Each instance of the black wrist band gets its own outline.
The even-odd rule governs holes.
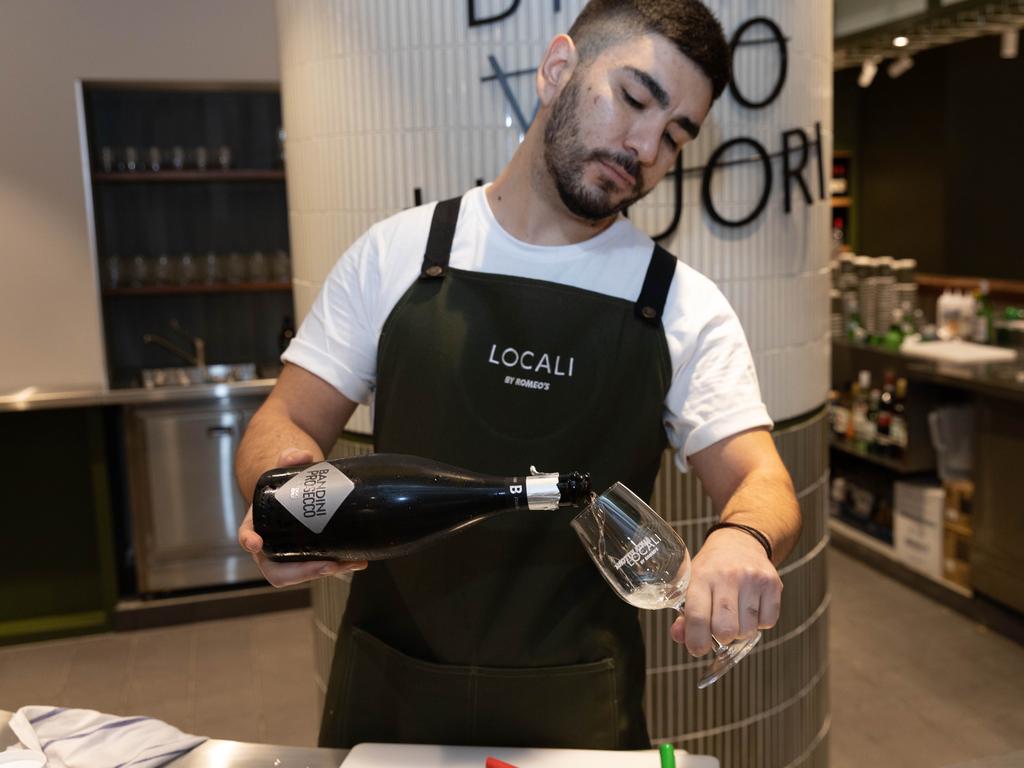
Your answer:
[[[738,523],[724,522],[719,522],[709,528],[705,535],[705,539],[717,530],[724,528],[734,528],[745,532],[757,540],[764,548],[769,561],[772,561],[772,547],[770,542],[766,535],[760,531],[752,527]]]

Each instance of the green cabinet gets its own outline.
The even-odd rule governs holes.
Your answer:
[[[106,460],[106,431],[103,412],[100,407],[0,413],[0,466],[4,467],[2,530],[3,559],[0,563],[0,644],[62,636],[109,629],[117,594],[109,481]]]

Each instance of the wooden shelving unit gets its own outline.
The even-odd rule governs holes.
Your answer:
[[[279,282],[193,284],[177,285],[129,286],[115,289],[103,289],[104,297],[176,295],[229,293],[287,292],[291,290],[291,281]]]

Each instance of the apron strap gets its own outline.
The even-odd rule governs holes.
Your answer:
[[[431,225],[420,275],[420,279],[430,279],[443,277],[447,270],[461,204],[461,197],[457,197],[437,203]]]
[[[660,321],[677,265],[677,258],[659,245],[655,244],[643,285],[635,307],[636,316],[649,323],[657,325]]]

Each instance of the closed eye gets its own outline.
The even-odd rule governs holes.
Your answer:
[[[638,110],[642,110],[645,106],[640,102],[632,97],[626,89],[622,89],[622,98],[628,105],[634,109]]]

